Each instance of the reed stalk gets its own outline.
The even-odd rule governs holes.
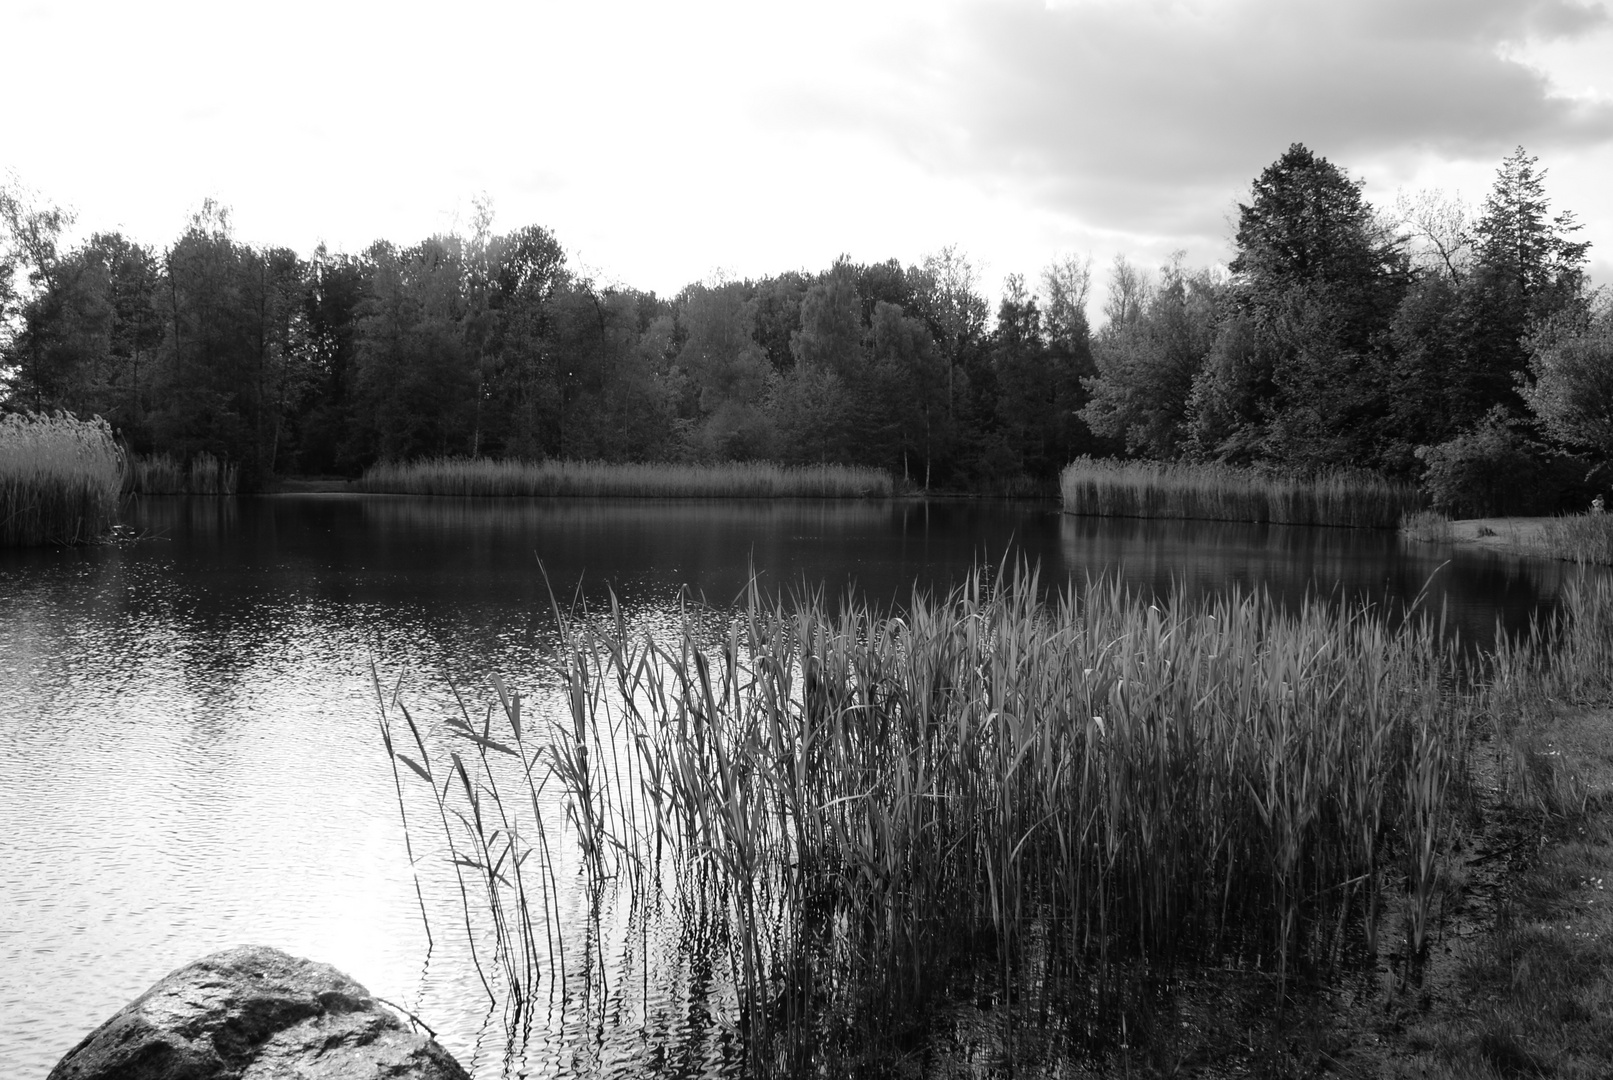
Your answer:
[[[0,547],[87,543],[102,537],[116,522],[126,460],[105,420],[98,417],[82,421],[68,413],[38,414],[24,412],[0,415]]]

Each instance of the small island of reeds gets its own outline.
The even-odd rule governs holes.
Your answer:
[[[1334,469],[1309,475],[1277,473],[1216,463],[1129,461],[1081,457],[1063,469],[1060,485],[1064,511],[1079,515],[1217,520],[1296,525],[1315,525],[1391,529],[1399,527],[1404,516],[1421,508],[1426,501],[1414,485],[1394,482],[1364,470]]]
[[[99,417],[83,421],[67,413],[39,414],[23,412],[0,415],[0,547],[86,543],[102,537],[117,520],[119,494],[124,480],[125,459],[108,424]]]
[[[456,496],[605,496],[669,498],[854,498],[889,497],[895,488],[890,474],[881,469],[833,464],[791,466],[762,461],[714,463],[619,463],[549,460],[538,462],[447,457],[404,463],[379,463],[367,469],[358,484],[359,490],[374,493]]]

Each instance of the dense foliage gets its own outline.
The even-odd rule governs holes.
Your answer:
[[[64,247],[72,217],[14,186],[0,191],[0,406],[104,415],[133,450],[188,462],[205,452],[237,467],[246,490],[278,474],[358,474],[373,463],[442,456],[689,463],[746,460],[881,467],[917,486],[998,491],[1028,478],[1051,489],[1060,468],[1083,453],[1225,463],[1300,473],[1363,467],[1397,480],[1490,475],[1485,469],[1440,469],[1496,442],[1499,425],[1537,472],[1576,479],[1549,487],[1569,503],[1587,495],[1583,477],[1609,455],[1607,318],[1582,276],[1587,251],[1571,214],[1550,216],[1537,160],[1516,150],[1476,215],[1435,195],[1402,203],[1392,215],[1371,206],[1341,168],[1296,144],[1256,178],[1237,222],[1234,257],[1225,269],[1193,269],[1178,255],[1156,276],[1118,259],[1096,333],[1088,326],[1089,266],[1073,258],[1053,263],[1034,284],[1011,274],[993,318],[973,267],[952,248],[912,265],[839,261],[823,271],[691,284],[673,297],[603,285],[570,267],[558,238],[536,225],[499,235],[482,203],[468,235],[434,236],[407,248],[382,240],[358,255],[254,247],[233,238],[226,210],[207,202],[181,237],[161,253],[112,233]],[[1479,490],[1441,501],[1491,509]]]

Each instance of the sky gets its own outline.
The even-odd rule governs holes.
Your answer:
[[[78,215],[77,234],[116,229],[161,249],[209,196],[231,208],[236,238],[250,243],[359,252],[378,237],[409,244],[437,232],[469,229],[476,198],[491,200],[495,233],[537,223],[554,232],[575,266],[600,281],[671,294],[691,282],[825,268],[839,255],[912,264],[949,245],[968,255],[991,298],[1011,272],[1034,280],[1053,258],[1091,256],[1098,288],[1116,254],[1155,267],[1182,249],[1190,266],[1224,263],[1250,182],[1292,143],[1302,142],[1360,180],[1375,206],[1428,187],[1480,203],[1502,159],[1518,145],[1540,158],[1553,210],[1573,210],[1592,244],[1592,278],[1613,281],[1613,0],[816,0],[802,5],[743,0],[385,3],[0,0],[11,108],[0,130],[0,168]]]

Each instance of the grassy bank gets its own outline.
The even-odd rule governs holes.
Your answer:
[[[785,466],[767,462],[740,462],[709,465],[660,463],[640,464],[553,461],[531,462],[454,458],[440,458],[404,464],[382,463],[368,469],[358,484],[360,490],[378,493],[467,496],[548,496],[725,497],[762,498],[785,497],[854,498],[890,496],[893,492],[893,478],[882,470],[837,465]]]
[[[166,453],[151,455],[135,455],[130,462],[129,491],[134,494],[155,495],[234,495],[237,489],[238,467],[205,452],[196,455],[187,462]]]
[[[107,424],[103,419],[79,420],[68,414],[44,415],[23,413],[0,416],[0,547],[82,543],[99,538],[115,523],[126,462]]]
[[[1512,554],[1596,565],[1613,565],[1613,515],[1580,514],[1548,518],[1496,518],[1453,521],[1434,511],[1421,511],[1407,516],[1401,524],[1401,534],[1409,539],[1422,542],[1472,544]]]
[[[1403,981],[1421,978],[1451,887],[1451,843],[1477,788],[1475,733],[1489,737],[1509,799],[1564,799],[1543,775],[1528,724],[1512,719],[1522,700],[1582,691],[1613,663],[1613,589],[1605,582],[1569,591],[1562,624],[1500,648],[1480,689],[1466,689],[1436,628],[1415,619],[1392,631],[1374,612],[1314,606],[1287,615],[1261,596],[1157,605],[1093,585],[1045,603],[1030,574],[992,591],[978,579],[946,599],[918,599],[900,619],[809,597],[787,605],[755,597],[715,636],[690,623],[673,638],[634,637],[619,618],[566,620],[560,715],[536,724],[502,684],[503,722],[455,721],[459,758],[387,729],[388,749],[430,784],[446,840],[495,914],[504,983],[528,998],[556,979],[551,850],[573,844],[588,887],[667,896],[729,973],[757,1069],[785,1073],[822,1067],[825,1053],[895,1053],[936,1033],[958,1002],[996,1001],[989,1022],[1016,1056],[1062,1053],[1104,1059],[1151,1037],[1180,1043],[1160,1021],[1159,988],[1229,971],[1256,980],[1268,1013],[1309,989],[1394,957]],[[521,812],[555,786],[565,793],[566,829]]]
[[[1404,515],[1420,508],[1424,502],[1414,486],[1389,482],[1371,473],[1341,470],[1310,477],[1282,477],[1224,465],[1120,461],[1083,457],[1067,466],[1061,475],[1061,491],[1065,512],[1080,515],[1217,520],[1379,528],[1398,528]]]

